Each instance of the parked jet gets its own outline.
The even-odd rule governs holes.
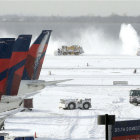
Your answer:
[[[16,108],[20,106],[24,98],[32,95],[37,93],[36,91],[43,89],[46,85],[53,85],[57,83],[68,81],[69,79],[65,80],[49,81],[48,82],[41,80],[33,80],[39,78],[40,72],[44,58],[51,32],[51,30],[44,30],[36,40],[31,47],[29,51],[28,50],[31,39],[31,35],[20,35],[13,45],[13,48],[9,45],[8,47],[4,46],[3,47],[4,43],[0,46],[1,50],[0,53],[4,52],[3,50],[5,50],[4,56],[5,60],[7,60],[7,64],[5,68],[4,68],[0,74],[0,75],[4,75],[2,73],[6,71],[5,77],[2,76],[3,79],[0,78],[0,82],[2,82],[4,78],[5,84],[2,85],[2,89],[0,97],[1,97],[0,108],[0,112],[2,112]],[[1,65],[4,59],[0,59]],[[7,57],[7,55],[8,50],[9,51],[9,55]],[[22,76],[22,79],[28,79],[26,80],[20,80]],[[15,96],[13,95],[18,95],[19,96]],[[8,59],[5,58],[9,57],[8,58]],[[1,85],[0,88],[1,90]]]
[[[1,99],[0,104],[0,113],[3,112],[10,110],[10,111],[21,106],[22,103],[24,98],[36,94],[32,92],[42,89],[47,85],[53,85],[57,83],[64,82],[70,80],[70,79],[65,80],[49,81],[47,82],[42,80],[38,80],[44,59],[45,54],[48,44],[51,33],[51,30],[44,30],[29,49],[29,45],[31,40],[31,35],[20,35],[16,41],[14,39],[13,44],[13,45],[7,42],[8,45],[5,45],[6,41],[2,43],[0,41],[0,66],[3,65],[4,60],[6,63],[2,70],[0,67],[0,83],[2,83],[0,87],[0,95]]]
[[[23,74],[22,79],[19,90],[19,95],[22,95],[27,93],[28,91],[28,94],[34,91],[40,90],[46,87],[46,86],[55,85],[55,84],[71,80],[71,79],[62,80],[50,81],[38,80],[40,75],[40,73],[44,59],[45,55],[48,45],[52,30],[43,30],[39,36],[37,38],[30,48],[28,54],[26,61],[25,68]],[[31,87],[32,85],[32,89]]]
[[[53,81],[47,82],[42,80],[38,80],[38,77],[37,79],[33,79],[33,74],[35,78],[35,71],[40,71],[41,69],[41,64],[40,62],[41,60],[43,64],[42,58],[43,60],[49,39],[51,34],[51,30],[43,30],[42,32],[30,48],[28,52],[27,58],[25,63],[26,63],[23,76],[22,79],[23,79],[20,84],[19,93],[21,95],[28,93],[35,92],[35,91],[43,89],[47,85],[52,85],[61,82],[63,82],[63,80],[57,81]],[[5,58],[7,59],[2,59],[2,55],[1,54],[0,61],[0,65],[2,65],[5,70],[6,71],[3,71],[2,67],[1,66],[0,72],[4,72],[5,73],[1,75],[0,73],[0,77],[2,77],[6,73],[8,69],[4,67],[8,67],[8,61],[10,60],[12,52],[11,51],[13,50],[10,50],[12,45],[9,41],[8,43],[9,40],[14,43],[15,42],[15,38],[14,41],[10,38],[11,39],[7,38],[3,39],[2,37],[1,41],[3,41],[1,45],[1,49],[5,49],[4,50],[0,52],[3,54],[5,53]],[[0,93],[2,89],[1,88],[5,88],[1,86],[3,85],[3,84],[6,80],[6,75],[5,77],[2,81],[0,80]],[[6,47],[6,45],[7,44],[10,46]],[[44,53],[40,56],[38,56],[42,53]],[[39,77],[40,72],[37,73],[39,73],[38,76]],[[9,51],[9,55],[8,53]],[[38,60],[38,64],[37,62]],[[2,92],[4,92],[3,90]],[[20,53],[19,54],[20,56]],[[10,81],[9,82],[10,84]]]
[[[13,45],[15,42],[15,38],[0,38],[0,97],[1,99],[1,95],[5,94],[6,92],[6,83],[8,75],[7,75],[9,67],[9,63],[12,53],[13,49]],[[21,87],[20,91],[29,92],[27,91],[32,92],[33,92],[39,89],[39,90],[45,87],[43,83],[43,82],[40,81],[37,86],[37,81],[33,82],[28,81],[28,83],[23,81],[21,86],[19,87]]]
[[[19,50],[19,48],[21,45],[21,43],[29,43],[24,47],[28,50],[29,45],[30,41],[30,37],[29,35],[26,39],[25,36],[18,36],[20,37],[16,40],[16,44],[15,42],[15,38],[0,38],[0,131],[4,126],[4,122],[7,117],[12,115],[18,112],[23,110],[23,108],[20,108],[14,109],[18,106],[14,103],[21,104],[21,98],[19,102],[19,100],[17,100],[17,96],[13,96],[11,93],[12,90],[12,92],[14,91],[14,87],[10,88],[8,88],[8,84],[7,83],[8,79],[11,80],[8,76],[9,76],[12,71],[13,82],[15,83],[19,83],[20,79],[21,78],[17,78],[17,80],[18,81],[15,81],[16,78],[14,78],[19,76],[17,75],[16,74],[16,73],[20,75],[22,70],[22,66],[20,62],[22,61],[19,60],[15,62],[14,63],[14,59],[18,59],[19,58],[19,54],[18,56],[18,58],[16,53],[21,51],[23,50]],[[26,55],[25,53],[23,54],[20,53],[21,57],[26,57]],[[5,94],[8,94],[7,90],[11,91],[9,96]],[[16,85],[15,91],[17,91],[17,87],[18,88]],[[10,71],[8,71],[9,69],[10,67]],[[16,65],[13,64],[16,63]],[[15,69],[12,68],[16,67],[15,68]],[[16,92],[13,93],[16,94]],[[22,41],[25,40],[27,41]],[[17,47],[18,45],[18,49]],[[13,54],[12,52],[13,50]],[[27,39],[29,40],[26,40]],[[20,66],[19,64],[20,63]],[[20,68],[17,68],[18,67]],[[8,111],[9,110],[11,111]]]
[[[22,100],[21,98],[16,96],[18,92],[19,86],[23,72],[25,64],[25,62],[28,52],[29,46],[31,39],[31,35],[20,35],[16,41],[15,42],[15,38],[0,38],[0,131],[2,127],[3,127],[5,119],[9,116],[14,114],[18,112],[23,110],[23,108],[19,108],[22,102]]]
[[[1,91],[0,95],[1,99],[0,104],[0,113],[2,112],[16,108],[21,104],[21,100],[17,99],[18,97],[17,96],[20,83],[25,65],[26,60],[28,53],[30,43],[31,39],[31,35],[20,35],[13,45],[12,47],[7,45],[6,47],[5,43],[3,43],[0,44],[0,56],[2,56],[1,62],[0,65],[2,65],[3,61],[7,62],[5,66],[0,67],[1,70],[0,75],[1,76],[0,81],[2,83],[0,86]],[[8,58],[11,57],[10,59]]]

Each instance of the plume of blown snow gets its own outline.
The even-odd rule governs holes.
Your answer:
[[[122,54],[129,55],[136,55],[136,53],[138,49],[140,46],[139,39],[138,35],[136,31],[131,24],[123,24],[122,23],[120,32],[119,36],[122,43]]]
[[[86,54],[103,55],[119,55],[121,51],[121,49],[119,40],[114,40],[110,37],[109,37],[105,34],[103,30],[96,30],[95,28],[92,28],[85,30],[84,33],[81,33],[81,43],[80,43],[83,47]]]
[[[62,39],[57,40],[52,38],[50,39],[49,46],[47,52],[48,55],[53,55],[55,51],[57,51],[58,48],[61,48],[61,46],[65,45],[69,46],[74,45],[79,45],[84,48],[83,49],[85,53],[86,54],[103,55],[119,55],[121,51],[121,48],[119,40],[114,40],[108,37],[104,32],[104,31],[98,29],[98,30],[92,27],[93,28],[84,29],[86,30],[81,29],[77,30],[76,36],[74,30],[73,36],[69,36],[69,39],[66,34],[67,37],[62,37]]]
[[[135,55],[139,47],[140,47],[138,34],[132,26],[131,24],[122,24],[120,30],[119,37],[118,35],[118,40],[112,38],[105,33],[104,30],[98,28],[98,29],[91,27],[83,29],[71,30],[71,33],[69,34],[66,32],[62,33],[61,38],[56,38],[58,39],[52,37],[50,40],[49,45],[47,52],[48,55],[54,55],[54,52],[58,50],[57,49],[64,45],[70,46],[73,45],[79,45],[84,48],[83,49],[85,53],[84,52],[85,55],[89,54],[96,55]]]
[[[49,55],[55,55],[55,53],[57,50],[57,49],[66,44],[63,40],[58,40],[51,38],[50,39],[49,43],[46,54]]]

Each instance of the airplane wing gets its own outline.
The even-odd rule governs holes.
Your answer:
[[[15,114],[24,110],[24,108],[20,108],[16,109],[13,110],[9,111],[8,111],[1,113],[0,114],[0,130],[1,130],[3,126],[4,128],[4,122],[6,119],[7,118],[10,116],[14,115]]]

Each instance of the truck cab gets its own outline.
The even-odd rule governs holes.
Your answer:
[[[136,89],[134,90],[130,90],[130,96],[129,94],[130,97],[129,102],[132,104],[136,105],[136,106],[140,104],[140,89]]]

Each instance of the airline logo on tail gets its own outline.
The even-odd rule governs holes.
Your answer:
[[[39,36],[35,41],[32,46],[31,46],[29,51],[28,54],[26,62],[24,71],[23,75],[22,80],[37,80],[39,77],[42,66],[44,59],[47,48],[49,41],[52,30],[43,30],[41,34]]]
[[[5,88],[6,88],[7,75],[9,64],[10,59],[11,57],[12,51],[12,47],[15,42],[15,38],[0,38],[0,97],[1,99],[1,95],[5,94],[6,90]]]
[[[9,63],[8,74],[8,78],[6,84],[6,95],[17,95],[20,83],[22,77],[25,64],[27,56],[30,43],[31,39],[32,36],[30,35],[20,35],[14,44],[13,47],[12,55]]]

